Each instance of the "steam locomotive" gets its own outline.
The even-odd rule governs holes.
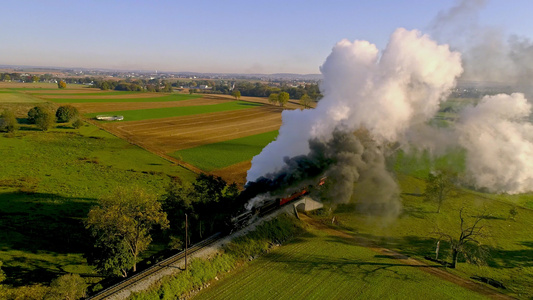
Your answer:
[[[295,192],[284,198],[279,198],[271,199],[264,201],[261,205],[252,207],[252,208],[236,216],[230,218],[228,226],[231,232],[242,228],[250,224],[258,218],[263,216],[281,207],[310,193],[310,191],[314,186],[307,186]],[[320,179],[317,185],[319,187],[325,184],[326,180],[326,176]]]

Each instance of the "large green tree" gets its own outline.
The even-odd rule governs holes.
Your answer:
[[[277,93],[271,93],[268,98],[269,103],[274,104],[276,104],[277,103],[279,98],[279,94]]]
[[[241,95],[240,91],[239,90],[235,90],[232,92],[232,96],[236,99],[240,99]]]
[[[239,192],[236,183],[228,185],[222,178],[204,174],[200,174],[193,184],[183,183],[178,179],[173,180],[167,189],[167,192],[163,198],[162,202],[164,211],[167,212],[170,223],[170,229],[171,235],[176,236],[183,240],[184,236],[185,220],[184,214],[188,214],[189,220],[189,236],[193,239],[197,240],[215,232],[223,225],[227,217],[240,208],[236,202]]]
[[[305,94],[301,96],[299,101],[302,106],[307,109],[311,107],[311,98],[306,94]]]
[[[44,110],[40,112],[40,113],[35,119],[35,123],[38,128],[44,131],[46,131],[51,128],[55,124],[56,120],[55,115],[52,111],[48,110]]]
[[[161,210],[161,205],[156,196],[138,188],[121,188],[116,189],[113,193],[100,199],[97,206],[92,208],[89,213],[86,225],[95,240],[95,251],[90,258],[95,264],[98,270],[108,274],[120,274],[126,277],[129,266],[136,272],[136,263],[141,252],[146,250],[152,239],[149,232],[157,225],[165,229],[168,225],[167,215]]]
[[[79,116],[79,112],[76,107],[75,107],[71,105],[63,105],[58,108],[55,115],[56,115],[57,121],[60,123],[68,122],[75,119]]]
[[[284,107],[288,102],[290,98],[290,97],[289,93],[285,92],[280,92],[278,98],[278,102],[281,107]]]

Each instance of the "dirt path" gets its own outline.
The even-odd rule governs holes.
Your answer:
[[[300,218],[305,222],[317,229],[325,232],[331,235],[336,236],[350,240],[355,240],[359,244],[381,254],[389,256],[402,263],[413,266],[419,266],[420,270],[468,289],[493,299],[515,299],[511,297],[503,294],[489,287],[473,281],[468,280],[447,272],[445,269],[429,265],[423,262],[409,257],[397,252],[375,245],[372,241],[358,236],[352,235],[342,231],[331,228],[317,220],[301,214]]]

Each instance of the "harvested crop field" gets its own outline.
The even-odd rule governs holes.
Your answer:
[[[154,152],[167,154],[180,150],[205,145],[267,132],[280,129],[281,121],[281,109],[276,107],[268,106],[247,109],[200,114],[180,117],[129,122],[101,123],[102,127],[116,135]]]

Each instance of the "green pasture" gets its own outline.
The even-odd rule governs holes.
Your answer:
[[[120,115],[124,116],[124,121],[134,121],[163,118],[184,116],[209,113],[229,111],[252,108],[258,106],[262,106],[262,104],[243,101],[232,101],[223,103],[210,105],[175,107],[134,110],[114,111],[85,114],[86,117],[93,118],[100,114],[113,115]]]
[[[195,166],[207,172],[217,169],[224,168],[242,162],[250,160],[256,155],[260,153],[265,146],[277,137],[279,131],[272,131],[217,143],[209,144],[187,149],[176,151],[170,155]]]
[[[145,98],[141,97],[123,98],[114,98],[112,97],[103,99],[77,98],[49,98],[45,99],[56,103],[98,103],[121,102],[166,102],[188,100],[192,99],[201,98],[202,95],[176,94],[166,94],[162,97],[161,94],[154,93],[154,97]],[[90,94],[93,95],[100,95],[98,94]],[[116,95],[115,93],[110,95]]]
[[[416,267],[403,264],[392,258],[375,252],[367,248],[360,246],[351,240],[326,234],[316,230],[310,230],[307,234],[288,243],[255,260],[231,273],[224,275],[222,279],[212,282],[210,287],[199,292],[194,299],[484,299],[480,295],[426,273]]]
[[[98,198],[125,184],[139,186],[160,196],[170,181],[170,176],[179,176],[185,181],[193,181],[195,174],[111,135],[88,123],[79,130],[69,129],[67,125],[47,132],[35,131],[30,125],[25,125],[13,136],[0,133],[0,152],[2,156],[0,163],[0,260],[4,262],[2,269],[7,273],[6,284],[23,285],[42,282],[47,283],[52,279],[67,272],[80,274],[90,279],[95,273],[87,264],[81,253],[87,248],[87,234],[82,223],[90,208]]]
[[[485,236],[479,240],[490,251],[485,264],[480,266],[467,263],[460,259],[457,269],[448,271],[466,278],[473,276],[489,277],[503,283],[508,289],[501,291],[519,298],[533,298],[533,225],[532,194],[510,195],[489,194],[465,188],[457,188],[443,203],[440,213],[436,213],[437,203],[424,201],[425,181],[427,174],[434,166],[445,167],[459,171],[464,169],[464,156],[461,150],[431,161],[426,155],[407,155],[400,152],[395,162],[396,174],[400,187],[403,210],[397,219],[387,219],[376,216],[370,216],[357,210],[357,206],[341,206],[334,213],[341,229],[358,236],[363,237],[374,243],[423,260],[425,256],[434,256],[437,237],[434,233],[439,229],[459,238],[460,232],[459,209],[464,208],[467,224],[472,223],[472,218],[481,215],[486,215],[481,222],[485,229]],[[451,260],[449,245],[446,241],[441,241],[440,258]],[[513,221],[509,212],[513,207],[519,212]],[[331,224],[331,215],[323,220]]]

